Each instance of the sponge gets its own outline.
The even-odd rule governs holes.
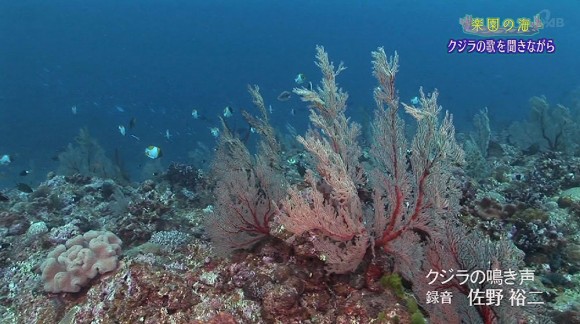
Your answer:
[[[44,290],[51,293],[70,292],[78,292],[88,281],[96,276],[116,269],[118,262],[118,257],[121,253],[121,247],[122,241],[113,233],[106,231],[90,231],[82,235],[69,239],[64,245],[59,245],[52,251],[48,254],[47,259],[41,264],[42,274],[42,279],[44,283]]]

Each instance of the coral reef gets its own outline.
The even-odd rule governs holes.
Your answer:
[[[434,323],[446,322],[505,323],[513,321],[572,323],[580,317],[580,162],[571,136],[565,108],[549,106],[543,97],[532,98],[533,115],[526,124],[536,141],[528,146],[493,133],[485,109],[474,120],[475,132],[464,137],[472,146],[471,172],[461,165],[462,149],[455,140],[450,116],[441,116],[436,93],[421,93],[418,106],[400,105],[394,84],[399,56],[387,57],[381,48],[374,53],[374,72],[379,84],[374,93],[379,108],[368,132],[345,116],[347,95],[335,81],[343,65],[334,66],[320,47],[317,62],[324,75],[319,87],[295,89],[295,93],[311,105],[311,130],[292,143],[271,126],[266,106],[257,86],[248,88],[260,115],[242,114],[260,137],[257,151],[247,147],[224,123],[210,173],[191,165],[175,163],[155,178],[131,185],[115,170],[101,167],[105,155],[84,132],[62,158],[68,162],[64,175],[52,174],[30,193],[7,190],[0,206],[0,317],[11,323]],[[457,278],[429,283],[428,273],[455,269],[487,271],[510,270],[533,271],[536,280],[509,287],[542,293],[529,300],[544,303],[538,306],[508,307],[507,293],[500,305],[470,305],[472,291],[502,291],[506,288],[493,281],[466,283]],[[417,121],[415,138],[409,141],[397,108],[402,107]],[[426,297],[432,291],[453,293],[452,305],[428,303]],[[548,125],[545,118],[561,123]]]

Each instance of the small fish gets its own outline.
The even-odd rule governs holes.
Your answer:
[[[411,104],[415,106],[419,105],[419,99],[416,95],[415,97],[411,98],[410,103],[411,101]]]
[[[280,93],[277,98],[278,101],[283,101],[281,102],[288,101],[291,97],[291,92],[287,91],[284,91]]]
[[[33,189],[28,185],[24,183],[18,183],[16,187],[16,189],[22,192],[27,193],[32,193],[33,191]]]
[[[54,161],[60,161],[60,157],[62,153],[66,151],[66,147],[62,147],[58,149],[54,151],[54,152],[50,157],[51,160]]]
[[[12,161],[12,160],[10,156],[11,155],[5,154],[0,157],[0,165],[7,165],[11,163]]]
[[[71,111],[73,115],[76,115],[77,113],[77,107],[78,106],[74,105],[71,107]]]
[[[220,132],[219,128],[215,127],[211,127],[210,130],[210,134],[211,132],[212,136],[217,137],[219,136]]]
[[[6,202],[10,200],[9,197],[4,194],[5,193],[0,192],[0,202]]]
[[[290,113],[292,116],[295,116],[295,108],[291,108]]]
[[[137,119],[134,117],[132,117],[129,122],[128,127],[129,125],[129,129],[131,129],[135,127],[136,125]]]
[[[274,109],[273,108],[271,105],[269,105],[268,110],[270,114],[273,114]]]
[[[228,118],[233,116],[233,110],[230,106],[226,106],[224,109],[223,114],[224,117]]]
[[[304,83],[306,81],[306,77],[303,73],[299,73],[294,80],[296,84],[300,85]]]
[[[168,140],[170,140],[170,138],[174,135],[170,134],[170,133],[168,129],[166,129],[164,137]]]
[[[125,111],[125,110],[122,106],[116,105],[115,107],[118,112],[124,113]]]
[[[18,174],[21,176],[25,176],[31,173],[30,172],[29,170],[23,170]]]
[[[162,152],[160,148],[156,146],[150,145],[152,146],[148,146],[145,150],[145,154],[148,158],[152,159],[156,159],[162,157]]]
[[[132,134],[130,136],[137,140],[138,141],[140,141],[140,138]]]
[[[197,110],[195,109],[193,109],[191,113],[192,118],[195,119],[199,119],[199,114]]]
[[[126,134],[126,130],[124,126],[120,125],[119,124],[118,129],[122,136],[125,136]]]

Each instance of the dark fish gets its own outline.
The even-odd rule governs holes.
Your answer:
[[[280,93],[277,98],[278,101],[288,101],[291,97],[291,93],[288,91],[284,91]]]
[[[27,193],[32,193],[33,191],[33,189],[28,185],[24,183],[18,183],[16,187],[16,189],[22,192]]]
[[[528,147],[529,148],[524,149],[522,153],[525,155],[529,155],[528,156],[537,154],[540,151],[540,147],[538,143],[535,143]]]
[[[5,193],[0,192],[0,202],[6,202],[10,200],[9,197],[4,194]]]
[[[304,176],[307,170],[307,168],[303,165],[301,164],[303,163],[298,163],[297,166],[297,170],[298,172],[301,176],[302,177]]]
[[[134,116],[133,118],[131,118],[128,125],[129,129],[131,129],[135,127],[137,120]]]
[[[29,174],[31,172],[27,170],[24,170],[20,172],[19,175],[21,176],[25,176]]]
[[[54,152],[50,159],[54,161],[60,161],[60,156],[62,153],[67,151],[67,147],[61,147],[61,148]]]

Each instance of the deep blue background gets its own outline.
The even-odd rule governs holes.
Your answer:
[[[283,132],[286,122],[304,130],[307,120],[307,109],[296,97],[282,104],[275,99],[278,94],[295,86],[293,79],[300,71],[313,81],[318,81],[319,73],[313,63],[315,44],[324,45],[335,62],[344,61],[348,69],[341,74],[340,83],[350,94],[350,114],[357,120],[372,110],[374,104],[371,94],[374,83],[371,73],[370,52],[381,45],[390,53],[397,50],[402,58],[398,84],[402,100],[409,101],[422,85],[428,90],[436,87],[441,91],[440,103],[454,114],[457,128],[467,130],[474,113],[485,106],[489,107],[494,129],[499,130],[515,119],[523,119],[527,113],[529,96],[546,94],[551,102],[567,103],[569,92],[579,86],[580,32],[576,12],[580,12],[580,4],[564,1],[548,4],[544,1],[352,1],[277,1],[271,0],[151,1],[19,1],[0,1],[0,154],[10,154],[17,158],[11,166],[0,166],[0,187],[10,187],[20,180],[16,174],[23,169],[33,169],[33,174],[25,180],[35,184],[58,165],[50,158],[77,135],[79,128],[86,126],[107,150],[119,149],[136,176],[146,160],[142,150],[149,145],[160,145],[165,153],[162,164],[175,160],[187,162],[187,154],[199,141],[212,148],[215,141],[209,134],[209,127],[217,125],[216,118],[227,104],[238,110],[252,107],[245,85],[258,83],[266,100],[274,109],[274,122]],[[558,53],[551,55],[486,55],[446,54],[446,45],[450,38],[464,38],[458,20],[466,14],[482,17],[531,17],[542,10],[563,22],[563,26],[543,29],[538,37],[554,38]],[[140,140],[118,134],[117,125],[128,123],[131,117],[137,117],[137,127],[132,131]],[[194,107],[213,121],[193,120],[190,114]],[[244,126],[238,113],[230,122],[240,127]],[[169,142],[162,136],[167,128],[173,135]],[[71,114],[72,105],[77,105],[78,115]],[[295,117],[288,113],[293,106],[297,112]],[[122,106],[125,112],[118,111],[114,106]]]

